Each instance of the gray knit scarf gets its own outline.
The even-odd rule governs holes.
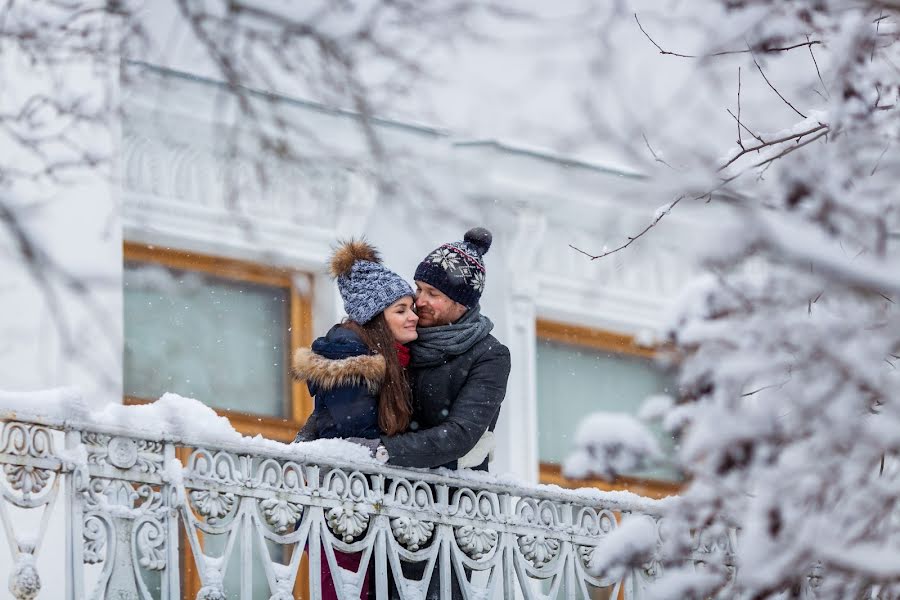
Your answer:
[[[411,356],[410,367],[429,367],[442,364],[448,356],[456,356],[464,353],[488,335],[493,328],[493,324],[487,317],[480,314],[480,305],[476,305],[465,313],[457,322],[448,325],[423,328],[418,329],[418,339],[410,345]]]

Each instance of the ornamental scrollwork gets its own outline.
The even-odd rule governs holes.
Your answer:
[[[163,463],[163,443],[151,440],[106,435],[93,432],[87,432],[82,435],[82,441],[86,447],[88,455],[88,464],[103,466],[109,465],[121,470],[136,468],[142,473],[151,474],[161,472]]]
[[[262,501],[259,505],[262,510],[265,521],[279,533],[284,533],[290,530],[301,518],[303,511],[303,506],[297,503],[291,502],[277,498],[270,498]]]
[[[602,510],[598,511],[588,507],[584,507],[578,511],[574,520],[576,532],[584,535],[599,536],[603,536],[611,532],[617,525],[616,517],[610,510]]]
[[[434,505],[434,500],[431,487],[421,482],[412,483],[404,479],[398,479],[393,480],[387,496],[394,503],[399,505],[413,507],[419,509],[431,510]]]
[[[305,478],[303,474],[302,469],[297,463],[289,461],[283,464],[273,459],[267,459],[257,467],[254,479],[254,483],[256,487],[263,487],[288,491],[301,491],[305,486]]]
[[[0,453],[33,458],[45,458],[53,455],[53,448],[52,439],[49,431],[42,427],[14,422],[9,422],[4,424],[0,433]],[[28,501],[33,494],[39,494],[46,488],[54,473],[53,469],[46,469],[28,464],[4,464],[3,469],[6,479],[13,490],[21,492],[24,500]]]
[[[610,533],[617,525],[616,517],[610,510],[595,510],[589,507],[584,507],[579,510],[575,519],[575,532],[584,535],[588,535],[594,537],[601,538]],[[596,550],[596,546],[590,545],[577,545],[577,553],[585,567],[589,567],[591,561]]]
[[[560,553],[561,543],[558,539],[548,538],[542,535],[523,535],[518,538],[518,546],[524,557],[534,566],[539,568],[553,560]]]
[[[140,506],[141,510],[150,511],[158,509],[162,507],[163,498],[162,494],[159,490],[148,484],[143,484],[136,489],[137,498],[144,499]]]
[[[434,523],[404,516],[391,519],[391,528],[395,539],[406,548],[411,551],[417,551],[430,540],[434,530]]]
[[[87,446],[88,458],[88,462],[94,464],[96,463],[96,458],[93,456],[99,453],[98,449],[101,448],[105,449],[110,441],[112,436],[94,432],[82,432],[82,443]],[[104,449],[103,454],[105,457],[105,451]]]
[[[702,530],[696,535],[694,547],[694,552],[698,553],[707,554],[719,551],[727,553],[732,551],[729,535],[727,531],[713,532],[709,530]]]
[[[494,520],[500,515],[500,511],[496,494],[491,492],[483,491],[476,492],[467,488],[462,488],[455,495],[452,503],[451,514],[472,518],[476,518],[486,520]]]
[[[40,577],[34,563],[34,556],[29,553],[23,553],[18,555],[14,568],[9,580],[9,590],[17,600],[32,600],[37,597],[41,589],[41,582]]]
[[[595,546],[578,546],[577,549],[578,554],[584,566],[589,568],[592,559],[596,548]]]
[[[39,458],[54,455],[53,449],[52,438],[48,430],[40,426],[14,422],[6,422],[0,431],[0,454],[10,454],[20,456],[29,456]]]
[[[90,510],[102,512],[109,506],[118,506],[130,509],[137,508],[144,512],[153,511],[162,508],[163,500],[161,492],[148,484],[139,484],[117,479],[94,478],[89,481],[87,492],[85,496],[85,506]]]
[[[191,503],[200,515],[210,521],[220,520],[232,512],[237,502],[234,493],[222,493],[215,490],[196,490],[190,492]]]
[[[102,511],[109,505],[122,506],[129,508],[133,507],[138,495],[130,483],[125,481],[96,478],[90,480],[85,498],[85,505],[88,509]]]
[[[83,559],[86,564],[95,564],[103,562],[105,560],[108,524],[102,519],[96,515],[87,515],[84,520],[83,525],[83,534],[84,542]]]
[[[139,563],[141,567],[151,571],[155,570],[160,571],[166,568],[165,549],[166,536],[164,526],[155,520],[146,520],[137,525],[136,529],[135,542],[139,556]]]
[[[455,529],[455,537],[460,548],[472,559],[478,560],[491,553],[497,544],[499,538],[498,532],[492,529],[470,526],[462,526]]]
[[[211,480],[233,485],[246,485],[246,479],[240,465],[246,465],[246,461],[225,451],[220,451],[213,453],[206,449],[200,448],[193,452],[189,458],[187,470],[193,477]]]
[[[367,529],[369,520],[369,514],[355,505],[340,507],[335,507],[329,510],[326,515],[328,526],[331,530],[346,543],[351,543]]]
[[[646,579],[654,579],[660,576],[660,565],[658,561],[652,561],[642,564],[638,572],[641,576]]]
[[[329,494],[342,499],[357,502],[365,502],[370,494],[369,483],[365,476],[359,472],[355,472],[348,474],[339,469],[332,469],[325,475],[322,486]]]
[[[203,586],[198,592],[195,600],[227,600],[227,597],[221,585],[209,585],[207,586]]]
[[[111,440],[107,448],[107,458],[109,463],[120,469],[128,469],[136,464],[138,456],[137,442],[133,439],[120,437],[116,437]]]
[[[227,600],[227,596],[224,591],[223,574],[218,568],[209,568],[204,574],[201,587],[196,596],[196,600]]]
[[[547,500],[544,500],[539,502],[533,499],[524,498],[519,501],[516,512],[520,520],[527,524],[548,527],[557,527],[562,521],[559,512],[559,507]]]
[[[22,492],[23,496],[26,500],[33,494],[39,494],[46,486],[52,475],[52,471],[35,467],[31,465],[14,465],[8,464],[4,466],[4,471],[7,479],[12,489]]]

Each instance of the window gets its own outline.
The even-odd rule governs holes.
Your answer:
[[[124,284],[124,381],[126,402],[150,402],[167,391],[199,399],[229,417],[234,427],[245,434],[259,434],[289,442],[313,407],[305,386],[291,381],[289,371],[291,351],[311,341],[310,305],[307,290],[297,289],[297,273],[253,263],[130,243],[125,244]]]
[[[653,362],[654,350],[637,346],[632,337],[605,331],[540,320],[537,324],[536,372],[538,409],[538,449],[541,481],[571,487],[591,485],[607,489],[627,489],[648,496],[668,495],[678,489],[679,475],[670,469],[658,468],[626,474],[613,483],[590,480],[569,480],[562,476],[560,465],[571,448],[572,438],[580,421],[589,414],[600,411],[636,414],[645,398],[656,393],[672,393],[673,381]],[[674,449],[674,441],[661,430],[657,430],[662,448],[671,453]]]

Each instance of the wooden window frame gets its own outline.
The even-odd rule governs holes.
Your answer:
[[[536,339],[555,342],[577,347],[586,348],[646,359],[654,359],[658,354],[659,348],[639,345],[634,336],[600,329],[543,319],[538,318],[536,322]],[[683,487],[684,483],[652,479],[620,476],[611,482],[599,479],[573,479],[562,476],[560,464],[540,462],[539,467],[539,483],[552,484],[567,488],[591,487],[611,491],[627,490],[646,497],[659,498],[679,493]]]
[[[126,241],[124,245],[124,261],[159,265],[169,268],[206,274],[233,281],[279,287],[289,291],[288,321],[290,330],[284,365],[290,365],[294,349],[312,344],[312,288],[301,291],[296,284],[297,271],[241,260]],[[243,435],[260,435],[283,442],[291,442],[315,406],[306,385],[289,378],[286,394],[287,419],[211,407],[219,414],[228,418],[234,428]],[[201,588],[201,579],[195,568],[191,548],[183,536],[181,541],[182,565],[182,598],[194,598]],[[305,555],[294,588],[294,597],[304,598],[308,597],[309,581]],[[144,404],[153,400],[126,396],[124,404]],[[183,462],[189,458],[189,448],[180,448],[179,457]]]
[[[232,281],[284,288],[289,294],[288,321],[290,330],[285,351],[285,365],[291,365],[291,356],[295,348],[311,345],[312,338],[311,291],[298,289],[295,278],[299,273],[290,269],[270,266],[248,261],[125,241],[124,246],[124,261],[159,265],[168,268],[205,274]],[[292,380],[289,376],[286,392],[286,417],[275,417],[238,411],[214,408],[218,414],[227,417],[237,431],[244,435],[260,434],[268,438],[284,442],[291,442],[313,408],[313,401],[305,384]],[[127,404],[148,403],[151,399],[126,396],[123,401]]]

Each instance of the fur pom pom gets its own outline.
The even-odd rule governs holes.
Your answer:
[[[477,227],[467,231],[464,237],[465,241],[470,243],[478,249],[481,255],[487,254],[492,242],[492,234],[486,229],[481,227]]]
[[[381,263],[381,259],[376,249],[363,240],[351,240],[341,243],[336,249],[329,262],[329,270],[332,277],[336,278],[342,275],[348,276],[354,264],[358,261],[365,261]]]

